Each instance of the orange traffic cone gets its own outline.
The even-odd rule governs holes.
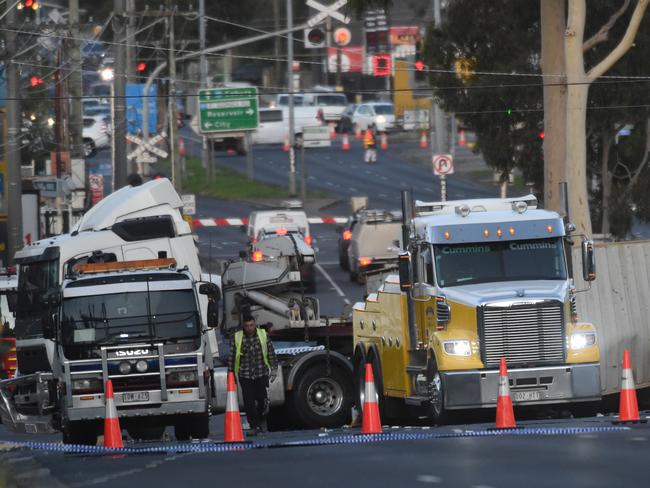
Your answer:
[[[355,139],[359,140],[362,139],[362,132],[361,128],[357,125],[354,132]]]
[[[506,358],[502,357],[500,362],[498,395],[497,399],[496,422],[496,428],[501,429],[507,429],[516,427],[512,402],[509,387],[509,382],[506,363]]]
[[[112,382],[109,378],[105,385],[105,408],[104,431],[104,447],[111,448],[123,448],[124,446],[117,412],[114,401],[114,395]]]
[[[328,124],[329,128],[329,132],[330,138],[334,139],[336,136],[336,127],[335,123],[331,122]]]
[[[382,433],[382,429],[378,404],[378,396],[375,388],[373,371],[371,363],[366,363],[365,370],[365,380],[364,399],[362,423],[362,427],[361,432],[364,434],[377,434]]]
[[[227,396],[225,417],[224,442],[243,442],[244,438],[238,404],[237,389],[233,372],[228,372],[227,381]]]
[[[426,149],[428,146],[428,142],[426,130],[421,132],[420,143],[419,141],[420,148]]]
[[[350,146],[349,137],[347,132],[344,132],[343,134],[342,143],[342,147],[341,145],[342,150],[350,150]]]
[[[465,130],[463,129],[462,128],[459,132],[459,134],[458,145],[462,147],[466,146],[466,141]]]
[[[623,355],[621,385],[620,398],[619,417],[618,422],[639,422],[640,420],[636,392],[629,351],[625,348]]]
[[[289,152],[290,147],[289,140],[289,136],[287,135],[285,135],[283,147],[283,151],[285,152]]]
[[[383,151],[384,150],[388,149],[388,145],[387,136],[386,132],[382,132],[381,135],[380,143],[380,147]]]

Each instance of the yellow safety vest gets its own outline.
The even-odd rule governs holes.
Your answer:
[[[243,339],[244,330],[240,330],[236,332],[234,337],[236,350],[235,355],[235,362],[234,371],[236,375],[239,371],[241,356],[241,347]],[[263,361],[267,368],[270,369],[270,365],[268,357],[267,332],[263,329],[257,328],[256,330],[258,338],[262,347]]]

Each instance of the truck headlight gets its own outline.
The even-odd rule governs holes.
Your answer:
[[[443,347],[446,354],[457,356],[471,356],[471,351],[470,342],[467,340],[450,340],[448,341],[443,341]]]
[[[72,390],[73,394],[88,393],[98,393],[103,391],[102,380],[97,378],[87,378],[83,379],[76,379],[72,381]]]
[[[190,384],[197,384],[197,371],[174,371],[176,372],[169,373],[167,377],[167,386],[186,386]]]
[[[569,345],[571,350],[578,350],[583,349],[587,347],[593,346],[596,342],[596,332],[580,332],[571,334]]]

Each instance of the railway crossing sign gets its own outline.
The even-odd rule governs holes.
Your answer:
[[[258,95],[256,87],[243,87],[239,88],[219,88],[199,90],[199,129],[201,133],[211,133],[250,130],[257,130],[259,122],[258,107]]]
[[[453,156],[450,154],[435,154],[432,159],[433,171],[435,175],[441,176],[445,176],[453,174],[454,172]]]
[[[348,24],[351,18],[337,11],[339,9],[347,4],[349,0],[339,0],[328,6],[322,4],[315,0],[307,0],[306,4],[319,12],[314,16],[309,19],[307,23],[310,28],[320,23],[328,17],[331,17],[343,23]]]
[[[166,133],[163,132],[151,138],[146,141],[140,137],[130,134],[126,135],[127,140],[139,146],[133,151],[127,155],[127,159],[131,160],[134,159],[138,163],[155,163],[157,160],[156,156],[163,158],[168,157],[168,152],[163,149],[156,147],[156,144],[162,141],[166,137]]]

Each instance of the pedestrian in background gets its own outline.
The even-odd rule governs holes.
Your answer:
[[[364,154],[364,161],[369,164],[376,163],[377,158],[376,145],[375,135],[373,129],[370,127],[368,127],[365,132],[363,143],[365,151]]]
[[[250,429],[250,436],[265,431],[262,424],[267,410],[269,378],[272,383],[277,375],[278,364],[273,345],[265,329],[257,327],[254,317],[248,311],[243,314],[243,328],[235,333],[232,341],[229,362],[229,370],[234,372],[238,379],[242,390],[244,405]]]

